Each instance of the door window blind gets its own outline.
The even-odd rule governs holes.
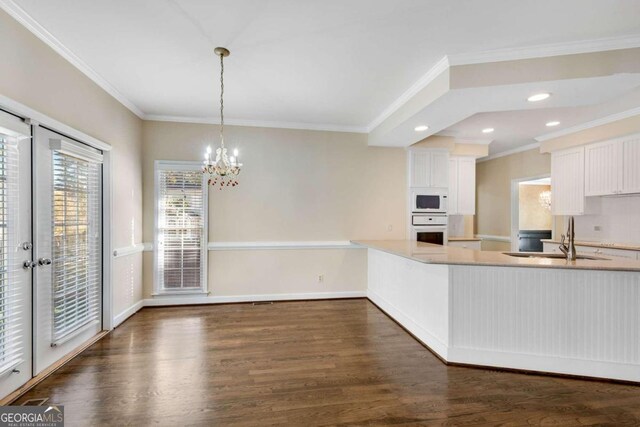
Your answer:
[[[53,248],[52,253],[53,268],[52,287],[53,328],[52,333],[53,340],[52,345],[59,343],[87,324],[99,321],[101,312],[102,254],[102,209],[101,205],[102,191],[102,167],[101,163],[72,155],[67,151],[53,150],[53,193],[52,216]]]
[[[19,202],[18,179],[18,153],[17,140],[7,135],[0,134],[0,374],[5,372],[21,362],[24,356],[23,333],[25,327],[22,323],[22,312],[27,309],[30,302],[23,299],[24,293],[20,291],[22,286],[27,285],[21,279],[24,275],[21,269],[21,253],[17,223],[20,219],[18,213]]]
[[[171,164],[157,171],[157,203],[156,262],[157,292],[164,293],[203,289],[205,256],[205,241],[206,193],[203,184],[203,175],[198,165],[189,169],[184,166],[176,170],[171,169]]]

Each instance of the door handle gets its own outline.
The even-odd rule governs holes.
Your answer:
[[[28,261],[24,261],[23,266],[23,268],[28,270],[31,269],[35,268],[37,265],[38,264],[32,261],[26,260]]]
[[[52,264],[52,260],[48,258],[39,258],[38,263],[41,266],[47,265],[51,265]]]

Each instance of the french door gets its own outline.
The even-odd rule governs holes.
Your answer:
[[[32,321],[31,317],[32,291],[32,270],[33,266],[31,232],[31,144],[29,127],[16,117],[0,111],[0,397],[7,395],[29,380],[32,375]]]
[[[35,257],[38,267],[34,269],[34,375],[36,375],[102,330],[102,152],[41,127],[36,127],[34,131],[34,218],[33,225]]]
[[[19,118],[0,110],[0,399],[9,394],[101,331],[102,307],[102,152],[40,126],[28,126]]]

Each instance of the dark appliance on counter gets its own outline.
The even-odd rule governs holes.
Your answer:
[[[551,239],[552,234],[552,230],[520,230],[518,238],[519,244],[519,252],[543,252],[543,239]]]

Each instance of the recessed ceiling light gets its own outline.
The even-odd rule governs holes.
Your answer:
[[[558,121],[549,121],[551,122],[547,122],[546,125],[548,127],[553,127],[558,125],[561,123]]]
[[[544,100],[550,97],[552,95],[549,93],[537,93],[539,94],[535,94],[527,98],[528,101],[531,102],[536,102]]]
[[[420,132],[424,131],[430,128],[426,125],[421,125],[416,127],[415,126],[414,130]]]
[[[483,131],[481,132],[486,134],[494,132],[494,128],[486,128],[482,130]]]

